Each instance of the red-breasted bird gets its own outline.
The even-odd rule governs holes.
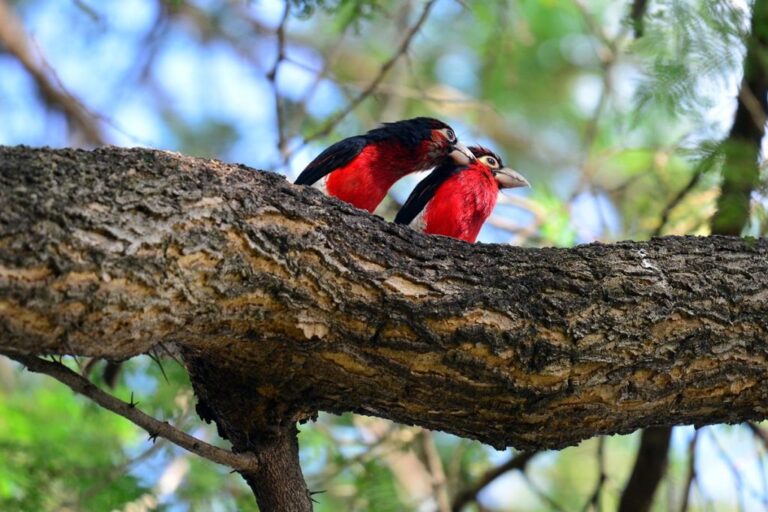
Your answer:
[[[296,180],[295,184],[316,185],[329,195],[335,196],[359,208],[373,212],[383,199],[393,184],[407,174],[430,169],[448,157],[451,161],[466,164],[475,158],[465,145],[460,143],[451,127],[437,119],[420,117],[386,124],[363,135],[351,137],[338,142],[327,148],[308,165]]]
[[[483,223],[491,213],[496,203],[499,189],[530,186],[527,180],[517,172],[503,165],[501,158],[491,150],[481,147],[469,147],[477,159],[464,166],[447,159],[417,185],[397,214],[395,223],[406,224],[420,232],[443,235],[471,242],[475,241]]]

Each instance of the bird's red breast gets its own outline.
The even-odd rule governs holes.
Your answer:
[[[470,164],[468,168],[449,177],[436,192],[425,208],[423,214],[424,232],[457,238],[471,243],[475,241],[484,221],[491,213],[496,203],[499,189],[491,171],[478,160]]]
[[[428,156],[429,141],[425,141],[413,148],[409,148],[396,141],[382,141],[368,144],[351,162],[329,174],[325,186],[328,194],[350,203],[359,208],[373,212],[383,199],[393,184],[405,175],[418,170],[424,170],[429,167]]]

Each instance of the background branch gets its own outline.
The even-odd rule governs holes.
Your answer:
[[[43,97],[50,106],[62,111],[70,122],[81,132],[86,145],[101,145],[106,143],[100,127],[94,115],[74,96],[63,88],[47,66],[39,50],[35,52],[22,24],[5,0],[0,0],[0,49],[4,48],[9,54],[13,55],[35,81]]]
[[[619,512],[627,512],[631,511],[642,512],[650,510],[655,494],[658,485],[662,479],[666,470],[668,453],[672,432],[672,427],[651,427],[643,430],[638,451],[632,472],[621,496],[619,507]]]
[[[231,467],[237,470],[251,471],[257,468],[258,463],[255,457],[249,455],[233,453],[229,451],[209,444],[173,427],[167,422],[158,420],[146,414],[137,408],[137,403],[127,403],[101,390],[89,381],[60,363],[48,361],[38,358],[13,353],[3,352],[5,356],[22,364],[30,371],[47,375],[66,385],[75,392],[88,398],[100,406],[121,416],[147,431],[151,438],[161,437],[188,451],[213,462]]]
[[[469,503],[476,500],[479,493],[499,477],[510,471],[517,470],[524,471],[528,463],[538,452],[520,452],[511,457],[507,462],[493,468],[480,477],[472,486],[458,493],[454,499],[451,507],[454,512],[459,512]]]
[[[406,32],[395,53],[386,61],[382,65],[378,73],[365,89],[349,101],[345,108],[332,117],[325,123],[324,127],[305,138],[304,145],[325,136],[332,132],[335,127],[361,103],[374,92],[390,70],[400,58],[406,54],[414,38],[429,16],[429,14],[436,0],[428,0],[425,4],[417,20],[411,28]]]

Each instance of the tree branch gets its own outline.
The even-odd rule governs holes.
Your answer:
[[[4,352],[3,355],[24,365],[29,371],[47,375],[66,385],[75,392],[88,398],[100,406],[121,416],[148,432],[151,438],[161,437],[192,453],[216,463],[228,466],[236,470],[253,471],[258,467],[258,461],[251,455],[239,454],[214,446],[187,434],[164,421],[157,420],[138,409],[134,403],[127,403],[103,391],[87,380],[62,364],[44,360],[39,358]]]
[[[213,368],[195,389],[209,393],[210,419],[244,416],[231,424],[286,426],[320,411],[365,413],[523,450],[562,447],[599,434],[624,433],[649,425],[706,424],[765,418],[768,389],[768,241],[720,237],[669,237],[643,242],[586,245],[569,249],[527,249],[497,245],[473,244],[415,233],[270,173],[158,151],[110,148],[92,151],[0,148],[0,350],[29,355],[56,353],[123,359],[165,344],[179,350],[192,369],[204,362]],[[215,385],[231,380],[230,392],[214,398]]]
[[[657,487],[663,476],[667,465],[668,453],[672,432],[672,427],[651,427],[643,431],[637,457],[631,474],[621,497],[619,508],[619,512],[644,512],[650,510]]]
[[[683,501],[681,505],[681,512],[687,512],[689,507],[694,484],[696,485],[697,474],[696,467],[696,454],[699,432],[697,429],[689,442],[688,449],[689,458],[686,478],[684,487]]]
[[[63,112],[68,120],[81,131],[85,142],[90,145],[100,145],[105,143],[103,133],[95,116],[75,97],[63,88],[55,76],[52,77],[40,55],[35,56],[31,44],[22,24],[11,8],[5,0],[0,0],[0,46],[13,55],[29,74],[35,82],[46,103],[50,106]]]
[[[378,73],[365,89],[352,99],[346,107],[331,118],[323,127],[306,138],[303,143],[305,145],[310,142],[319,138],[327,135],[362,102],[375,92],[379,85],[393,66],[408,50],[412,41],[423,25],[426,21],[433,6],[436,0],[428,0],[425,4],[419,17],[412,27],[407,31],[400,43],[396,51],[387,61],[383,63]]]
[[[661,213],[659,222],[656,227],[652,232],[652,236],[659,236],[663,234],[663,230],[667,223],[672,212],[686,197],[698,184],[703,175],[703,169],[698,166],[693,171],[687,184],[675,194],[675,195],[665,206]]]
[[[469,503],[476,500],[479,493],[485,488],[502,475],[510,471],[517,470],[524,471],[528,463],[537,453],[535,452],[519,452],[504,463],[491,469],[480,478],[470,487],[457,494],[453,501],[452,508],[453,512],[459,512]]]
[[[647,0],[633,0],[630,13],[630,19],[633,26],[634,34],[635,38],[639,38],[643,36],[644,32],[644,18],[647,8]]]
[[[597,480],[593,491],[582,509],[583,512],[586,512],[590,510],[597,512],[601,512],[601,497],[603,489],[607,476],[605,469],[605,437],[602,436],[597,439],[597,446],[596,455],[598,470]]]

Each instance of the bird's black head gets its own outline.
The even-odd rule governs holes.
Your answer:
[[[460,143],[453,129],[447,124],[437,119],[426,117],[419,117],[391,123],[385,123],[380,127],[370,131],[365,136],[372,141],[396,140],[407,147],[418,151],[419,155],[424,158],[421,167],[428,168],[433,166],[449,155],[458,163],[466,164],[474,158],[466,147]]]
[[[469,149],[479,162],[486,166],[490,170],[498,184],[499,188],[510,188],[530,186],[529,182],[521,175],[512,169],[505,167],[500,156],[491,150],[481,146],[471,146]]]
[[[433,132],[438,131],[443,133],[446,139],[455,141],[456,137],[454,132],[449,125],[437,119],[426,117],[419,117],[390,123],[385,123],[381,126],[368,132],[366,136],[374,141],[378,141],[393,138],[410,147],[415,147],[425,141],[433,140]]]
[[[494,169],[502,168],[504,166],[501,157],[493,151],[488,148],[481,146],[471,146],[468,148],[474,156],[489,168],[493,170]]]

